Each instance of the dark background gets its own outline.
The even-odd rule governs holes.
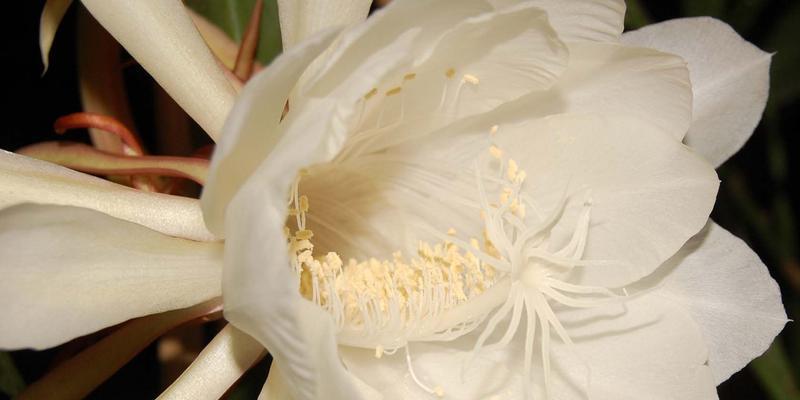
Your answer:
[[[718,170],[722,182],[717,204],[712,217],[721,225],[745,240],[763,259],[780,285],[789,317],[800,317],[800,271],[796,212],[798,204],[797,171],[798,137],[800,85],[800,2],[793,0],[689,0],[630,2],[626,26],[632,28],[668,19],[699,15],[710,15],[725,21],[744,37],[766,51],[776,52],[772,62],[770,99],[763,120],[746,146]],[[52,124],[57,117],[82,110],[78,94],[76,51],[76,18],[79,4],[71,8],[59,29],[51,54],[50,70],[43,77],[38,45],[38,24],[43,0],[5,3],[2,31],[3,105],[0,109],[0,148],[12,151],[24,145],[59,138],[53,133]],[[766,354],[719,387],[720,399],[773,400],[800,400],[796,382],[800,379],[800,330],[791,322]],[[153,398],[163,389],[162,374],[154,345],[142,353],[93,394],[91,398]],[[0,354],[0,388],[13,384],[13,374],[29,383],[43,374],[54,363],[91,342],[92,337],[42,352],[22,351]],[[158,147],[150,133],[154,131],[152,99],[156,90],[149,76],[136,63],[126,66],[124,73],[130,92],[137,129],[152,150]],[[269,362],[262,362],[228,397],[233,398],[255,398]],[[88,141],[86,132],[77,131],[66,135],[69,140]],[[218,327],[210,324],[200,333],[208,341]]]

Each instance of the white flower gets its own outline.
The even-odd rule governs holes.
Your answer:
[[[0,293],[4,308],[0,348],[48,347],[133,317],[193,305],[219,295],[222,274],[226,318],[267,347],[276,359],[263,394],[269,398],[423,398],[441,394],[449,398],[542,398],[548,391],[552,398],[715,398],[714,387],[763,351],[786,321],[776,286],[757,257],[741,241],[707,220],[718,185],[712,167],[680,142],[684,140],[717,165],[747,140],[766,100],[768,56],[741,40],[728,27],[711,20],[678,20],[621,36],[624,5],[617,1],[400,1],[345,32],[322,29],[365,13],[364,5],[303,17],[303,8],[288,0],[280,2],[286,52],[246,86],[224,127],[202,203],[204,219],[195,200],[139,192],[10,153],[0,153],[0,255],[3,271]],[[176,1],[84,1],[86,6],[214,138],[227,114],[233,94]],[[234,329],[225,329],[165,395],[186,398],[219,397],[257,355],[252,338]],[[349,258],[387,260],[382,265],[335,268]],[[485,347],[476,346],[494,318],[502,321]],[[204,226],[225,239],[223,272],[221,246]],[[288,225],[294,250],[289,255],[283,226]],[[450,242],[449,252],[437,252],[436,242]],[[433,246],[416,256],[420,239]],[[287,220],[289,195],[295,215]],[[303,240],[312,234],[313,254]],[[629,44],[665,50],[681,57]]]
[[[571,2],[397,1],[362,24],[341,34],[326,30],[288,50],[246,86],[227,121],[202,200],[208,228],[226,237],[223,288],[226,318],[266,346],[276,360],[264,391],[268,398],[422,398],[437,395],[453,398],[715,398],[715,386],[764,350],[786,321],[777,287],[748,247],[708,220],[719,183],[710,164],[681,143],[686,135],[719,164],[751,133],[765,101],[768,57],[742,40],[722,24],[707,20],[683,20],[631,34],[626,40],[666,48],[688,58],[689,71],[681,57],[619,43],[624,5],[616,1]],[[697,56],[722,43],[706,65]],[[668,40],[672,30],[683,30],[679,43]],[[283,117],[285,98],[290,111]]]

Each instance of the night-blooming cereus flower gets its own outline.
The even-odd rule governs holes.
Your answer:
[[[323,30],[292,47],[245,87],[223,130],[202,201],[210,231],[226,236],[223,287],[226,318],[266,346],[275,359],[263,395],[267,398],[340,398],[567,399],[716,398],[715,386],[766,349],[786,321],[777,287],[755,255],[740,241],[708,220],[718,186],[717,176],[703,154],[721,163],[751,133],[766,99],[768,57],[716,21],[683,20],[631,34],[624,42],[669,50],[687,58],[619,42],[625,5],[616,1],[397,1],[359,25],[345,31]],[[688,143],[710,143],[700,156],[682,143],[688,130]],[[714,79],[714,68],[748,80]],[[680,43],[669,39],[681,30]]]

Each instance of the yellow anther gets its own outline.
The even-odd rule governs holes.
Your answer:
[[[375,358],[376,358],[380,359],[383,355],[384,354],[384,350],[383,346],[380,346],[380,345],[375,348]]]
[[[500,204],[504,205],[508,203],[510,196],[510,194],[506,192],[502,192],[500,195]]]
[[[501,159],[503,154],[503,151],[499,148],[493,145],[489,148],[489,150],[490,154],[496,159]]]
[[[507,173],[508,179],[514,181],[517,176],[517,174],[519,170],[518,164],[513,159],[509,159],[508,162]]]
[[[445,71],[445,75],[447,78],[451,78],[453,77],[455,73],[455,69],[453,68],[449,68]]]
[[[409,73],[405,75],[404,74],[403,80],[405,81],[412,80],[416,78],[416,73]]]
[[[438,387],[434,388],[434,392],[437,396],[441,398],[444,397],[445,391],[444,393],[444,389],[440,386],[436,386]]]
[[[451,236],[455,236],[456,234],[456,230],[452,227],[447,230],[447,234]]]
[[[514,212],[518,217],[523,218],[526,216],[526,207],[525,203],[520,203],[516,211]]]
[[[526,178],[527,175],[525,171],[524,170],[518,172],[516,177],[515,182],[520,184],[523,183]]]
[[[297,256],[299,262],[306,264],[310,264],[314,261],[312,253],[310,250],[306,250],[299,253],[298,258]]]
[[[290,228],[288,226],[284,226],[283,232],[285,237],[288,238],[291,234]]]
[[[309,211],[309,201],[306,195],[301,195],[299,199],[299,207],[301,212],[305,213]]]
[[[464,74],[462,78],[462,81],[469,83],[473,85],[478,85],[480,81],[476,76],[469,74]]]
[[[385,93],[386,96],[390,96],[395,95],[401,92],[402,88],[403,87],[398,86],[390,89]]]
[[[378,89],[376,88],[374,88],[369,91],[369,92],[365,94],[364,98],[367,99],[371,98],[372,97],[378,93]]]
[[[492,136],[496,135],[499,129],[499,126],[497,125],[493,125],[490,129],[490,135],[492,135]]]
[[[516,214],[516,213],[520,206],[520,204],[519,200],[515,198],[516,199],[513,199],[509,207],[512,213]]]
[[[304,230],[300,230],[295,233],[295,237],[300,240],[307,240],[312,238],[313,237],[313,233],[311,230],[305,229]]]

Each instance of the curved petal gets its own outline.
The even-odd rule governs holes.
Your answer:
[[[656,293],[674,300],[687,309],[701,329],[709,348],[709,364],[717,384],[723,382],[765,351],[788,321],[783,307],[779,288],[760,259],[745,243],[710,220],[704,230],[694,237],[666,264],[656,272],[656,278],[663,282]]]
[[[0,348],[47,348],[132,318],[191,306],[220,295],[221,263],[221,244],[203,243],[168,237],[138,225],[113,218],[101,213],[82,208],[59,206],[20,205],[0,211],[0,257],[3,261],[0,289],[5,329],[0,334]]]
[[[489,0],[497,7],[502,7],[524,2],[531,4],[546,11],[551,24],[558,33],[560,38],[565,41],[594,41],[617,42],[624,27],[624,17],[626,8],[624,0]]]
[[[235,93],[192,22],[180,0],[141,0],[133,2],[124,0],[83,0],[83,4],[102,25],[114,36],[195,121],[214,139],[218,139],[224,121],[233,104]]]
[[[49,64],[49,52],[59,25],[70,5],[72,4],[72,0],[46,0],[40,19],[39,39],[41,58],[43,65],[43,74],[47,71]]]
[[[249,368],[266,354],[260,343],[231,325],[226,325],[202,351],[192,363],[157,399],[163,400],[174,399],[202,399],[215,400],[221,398]]]
[[[551,399],[574,399],[587,398],[600,400],[669,399],[704,400],[716,398],[714,383],[708,366],[704,365],[707,353],[702,337],[690,317],[678,306],[657,296],[643,296],[629,301],[624,308],[617,306],[579,310],[564,317],[559,314],[575,345],[571,348],[558,341],[552,343]],[[518,335],[506,348],[482,351],[470,362],[477,332],[450,342],[413,343],[410,349],[411,364],[418,379],[429,387],[439,386],[447,398],[476,399],[498,398],[520,400],[528,398],[545,398],[542,375],[540,350],[534,350],[533,374],[529,378],[533,396],[524,397],[523,359],[524,335]],[[384,355],[378,360],[373,351],[342,346],[339,351],[348,368],[372,387],[378,389],[388,399],[424,398],[427,394],[415,383],[409,372],[405,354]],[[539,348],[538,339],[534,348]]]
[[[0,150],[0,209],[23,203],[33,203],[77,206],[96,210],[118,218],[139,224],[167,235],[195,240],[210,241],[216,238],[205,228],[198,200],[187,198],[139,191],[101,179],[46,162]]]
[[[343,150],[348,157],[378,151],[402,141],[415,140],[450,122],[489,110],[533,91],[540,91],[550,87],[555,83],[566,67],[568,58],[567,46],[560,41],[556,32],[549,25],[546,13],[524,2],[519,6],[485,13],[465,19],[440,35],[430,47],[416,54],[414,64],[389,76],[364,98],[362,117],[350,140],[354,148]]]
[[[686,143],[708,159],[716,168],[742,147],[758,124],[766,104],[769,88],[769,71],[771,54],[762,51],[742,38],[724,22],[706,17],[671,20],[626,33],[622,42],[656,49],[681,56],[688,64],[694,94],[693,117],[692,125],[685,139]]]
[[[692,90],[685,62],[676,56],[649,49],[623,46],[617,44],[569,42],[570,58],[568,67],[555,86],[549,90],[530,93],[516,101],[502,105],[498,111],[507,122],[560,113],[572,113],[633,114],[654,123],[677,139],[682,139],[690,126],[692,114]]]
[[[214,153],[207,184],[204,188],[202,201],[206,223],[212,231],[221,234],[224,211],[230,200],[241,185],[280,140],[282,132],[278,127],[285,105],[296,82],[308,64],[326,48],[338,32],[328,30],[282,54],[271,65],[249,81],[237,100],[237,105],[231,112],[224,129],[226,134],[220,141]]]
[[[284,52],[315,34],[333,27],[349,26],[365,20],[370,8],[371,0],[316,0],[310,1],[278,0],[278,6],[282,40]]]
[[[446,30],[468,17],[491,11],[491,6],[484,0],[414,0],[393,2],[375,13],[365,22],[354,27],[343,34],[321,60],[307,80],[308,84],[303,93],[310,96],[325,97],[336,89],[348,86],[347,81],[368,63],[374,62],[375,56],[385,49],[394,46],[397,41],[407,39],[409,35],[413,35],[411,43],[405,44],[408,54],[417,55],[430,48],[436,39]],[[372,88],[368,87],[358,95],[364,94]]]

